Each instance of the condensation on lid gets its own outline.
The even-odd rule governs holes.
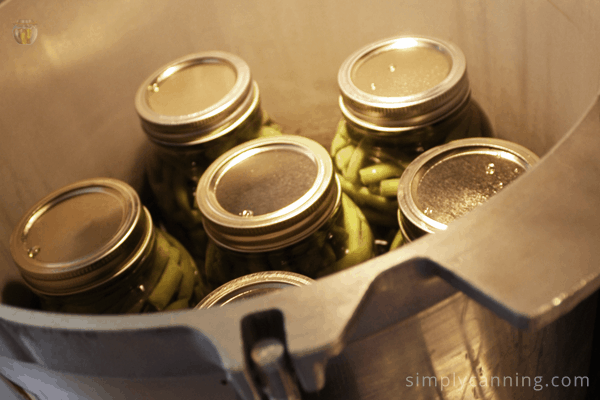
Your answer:
[[[508,186],[512,182],[534,166],[539,159],[534,153],[519,144],[496,138],[467,138],[453,141],[433,148],[425,152],[410,163],[401,176],[398,190],[399,220],[405,229],[405,233],[410,233],[408,239],[413,240],[422,235],[446,230],[450,223],[468,213]]]
[[[284,147],[275,146],[240,156],[241,160],[228,169],[220,178],[216,187],[216,197],[221,206],[227,211],[236,215],[249,216],[258,216],[280,210],[298,200],[312,188],[317,177],[318,169],[314,158],[309,157],[306,153]]]
[[[168,68],[152,85],[148,86],[147,99],[149,107],[156,112],[162,115],[173,116],[188,115],[208,109],[226,96],[233,88],[236,82],[237,76],[235,69],[227,62],[210,58],[201,60],[197,63],[180,68],[176,66]]]
[[[70,194],[34,217],[29,224],[24,237],[25,250],[29,252],[29,257],[33,258],[42,263],[66,263],[83,258],[97,251],[108,243],[117,235],[123,224],[129,211],[123,199],[108,190],[96,190],[80,193],[76,195]]]
[[[447,55],[432,47],[419,46],[417,41],[413,39],[411,45],[386,49],[382,51],[373,52],[355,64],[352,70],[352,81],[357,88],[367,93],[384,97],[403,97],[418,94],[436,86],[447,77],[451,67],[451,61]]]
[[[440,223],[447,224],[466,214],[489,199],[526,171],[522,161],[511,154],[495,150],[487,151],[480,150],[466,153],[462,153],[446,158],[427,169],[417,184],[415,202],[421,212],[430,218]]]

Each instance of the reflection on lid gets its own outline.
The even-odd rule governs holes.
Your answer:
[[[208,236],[221,246],[238,251],[269,251],[283,248],[306,238],[323,225],[333,214],[341,201],[339,182],[335,177],[332,160],[326,149],[314,140],[294,135],[283,135],[274,137],[258,138],[234,147],[214,161],[203,174],[198,183],[195,199],[203,218],[203,225]]]
[[[258,152],[245,158],[231,167],[220,178],[216,188],[216,196],[219,203],[224,209],[236,215],[249,216],[257,216],[280,210],[298,200],[313,187],[317,174],[317,164],[305,154],[297,151],[274,148],[269,150]]]
[[[149,108],[162,115],[174,116],[187,115],[202,111],[212,106],[227,95],[234,86],[237,78],[235,70],[227,63],[210,61],[192,65],[181,69],[174,68],[166,70],[155,83],[148,87],[147,98]]]
[[[126,206],[122,200],[105,191],[106,192],[91,192],[69,197],[54,205],[36,218],[31,224],[26,234],[25,245],[28,249],[36,249],[30,251],[29,257],[34,258],[39,262],[50,263],[70,262],[85,257],[101,248],[114,238],[124,221],[126,211]]]
[[[399,97],[408,96],[423,92],[437,85],[447,77],[450,70],[451,64],[446,55],[433,48],[427,47],[410,47],[402,49],[394,49],[376,53],[367,57],[361,62],[357,63],[352,72],[352,80],[358,89],[371,94],[384,97]]]

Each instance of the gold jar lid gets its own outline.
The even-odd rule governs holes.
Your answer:
[[[314,280],[300,274],[286,271],[267,271],[250,274],[240,277],[230,281],[219,287],[206,296],[195,308],[198,309],[205,309],[215,307],[221,307],[233,302],[249,299],[289,287],[300,287],[312,284]]]
[[[138,89],[135,99],[135,106],[143,127],[148,136],[153,142],[166,146],[187,146],[203,143],[224,135],[238,127],[260,104],[258,86],[252,79],[249,67],[244,60],[232,54],[220,51],[211,51],[188,55],[161,67],[147,78]]]
[[[109,281],[137,265],[151,242],[153,227],[151,218],[134,189],[122,181],[110,178],[97,178],[77,182],[53,192],[34,205],[22,218],[13,231],[10,241],[11,254],[24,279],[36,292],[51,295],[66,295],[86,291]]]
[[[362,48],[345,60],[338,73],[338,82],[341,93],[339,104],[344,117],[355,124],[382,134],[396,134],[408,128],[431,124],[441,119],[464,106],[471,96],[464,54],[456,45],[437,39],[413,36],[400,36],[376,42]]]
[[[427,233],[433,233],[446,230],[449,223],[459,218],[486,201],[536,164],[539,158],[532,152],[519,144],[495,138],[471,138],[458,140],[430,149],[411,162],[401,176],[398,190],[399,216],[400,224],[407,239],[413,240]]]
[[[306,238],[324,224],[340,204],[342,194],[335,176],[331,159],[326,149],[315,141],[304,137],[289,135],[275,137],[255,139],[235,147],[218,158],[202,175],[196,191],[196,201],[203,217],[203,224],[207,233],[216,243],[233,250],[249,252],[267,251],[282,248]]]

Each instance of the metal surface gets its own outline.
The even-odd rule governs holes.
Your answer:
[[[140,86],[135,97],[136,110],[150,139],[160,144],[174,146],[181,145],[185,146],[208,141],[226,134],[243,122],[260,105],[258,86],[252,79],[249,66],[238,56],[223,51],[212,51],[193,54],[180,58],[160,68],[148,77]]]
[[[344,61],[338,72],[338,82],[341,93],[339,104],[344,116],[361,126],[372,129],[374,125],[379,127],[378,131],[387,132],[400,131],[404,128],[430,124],[449,115],[470,97],[470,89],[466,67],[466,60],[462,51],[455,45],[442,40],[424,37],[402,36],[379,41],[356,51]],[[394,60],[399,63],[398,68],[393,64],[379,67],[380,71],[374,71],[371,64],[384,62],[388,63]],[[424,56],[431,53],[442,60]],[[410,81],[410,88],[402,87]],[[409,62],[413,68],[406,67]],[[418,87],[423,90],[414,92]],[[447,66],[442,64],[445,59]]]
[[[11,252],[25,280],[38,292],[48,294],[71,294],[85,291],[102,284],[138,264],[145,253],[152,236],[152,221],[134,189],[125,183],[115,179],[97,178],[74,183],[51,193],[42,199],[27,212],[15,228],[11,237]]]
[[[260,384],[270,400],[301,400],[301,394],[295,377],[290,373],[284,345],[279,341],[275,339],[265,339],[255,344],[251,351],[251,358],[258,370]]]
[[[244,300],[269,293],[289,287],[299,287],[315,283],[312,279],[299,274],[287,271],[266,271],[251,274],[240,277],[230,281],[216,289],[204,298],[195,308],[198,309],[205,309],[218,306],[220,307],[237,301]]]
[[[239,251],[264,251],[282,248],[306,238],[325,223],[339,206],[341,199],[339,183],[334,174],[332,161],[325,148],[313,140],[297,136],[284,135],[275,137],[255,139],[230,150],[213,162],[200,178],[196,193],[196,202],[203,216],[203,224],[208,235],[221,246]]]
[[[539,159],[534,153],[518,144],[495,138],[475,138],[456,140],[429,150],[418,157],[408,166],[400,179],[398,194],[399,209],[403,225],[410,241],[424,234],[438,232],[447,229],[448,224],[466,214],[482,204],[535,165]]]

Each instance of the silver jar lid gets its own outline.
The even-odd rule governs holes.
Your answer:
[[[258,85],[252,80],[249,66],[240,57],[221,51],[211,51],[189,55],[174,61],[162,67],[149,76],[138,89],[135,99],[135,106],[145,131],[152,141],[165,146],[187,146],[206,142],[226,134],[237,127],[241,123],[260,105]]]
[[[465,56],[456,45],[438,39],[412,36],[402,36],[387,39],[373,43],[357,51],[344,61],[338,73],[338,82],[341,93],[339,100],[340,108],[345,118],[362,127],[373,130],[381,134],[394,134],[407,128],[430,124],[448,115],[466,103],[470,96],[470,88],[467,76]]]
[[[326,149],[315,141],[304,137],[289,135],[275,137],[255,139],[235,147],[221,156],[203,173],[196,190],[196,201],[203,216],[203,225],[208,235],[219,245],[234,250],[248,252],[268,251],[282,248],[306,238],[324,224],[340,205],[341,193],[338,181],[334,173],[331,159]]]
[[[151,217],[142,204],[135,190],[122,181],[110,178],[97,178],[77,182],[53,192],[38,202],[23,216],[11,235],[10,246],[12,256],[26,282],[37,292],[50,295],[66,295],[82,292],[101,285],[137,265],[151,242],[153,229]]]
[[[533,152],[518,144],[496,138],[471,138],[458,140],[430,149],[411,162],[401,176],[398,191],[399,213],[400,224],[407,239],[412,240],[427,233],[433,233],[445,230],[448,224],[464,215],[487,200],[537,163],[538,158]]]
[[[230,303],[255,297],[290,287],[300,287],[312,284],[314,280],[300,274],[284,271],[266,271],[251,274],[240,277],[226,283],[213,291],[200,302],[195,308],[198,309],[204,309],[224,306]]]

